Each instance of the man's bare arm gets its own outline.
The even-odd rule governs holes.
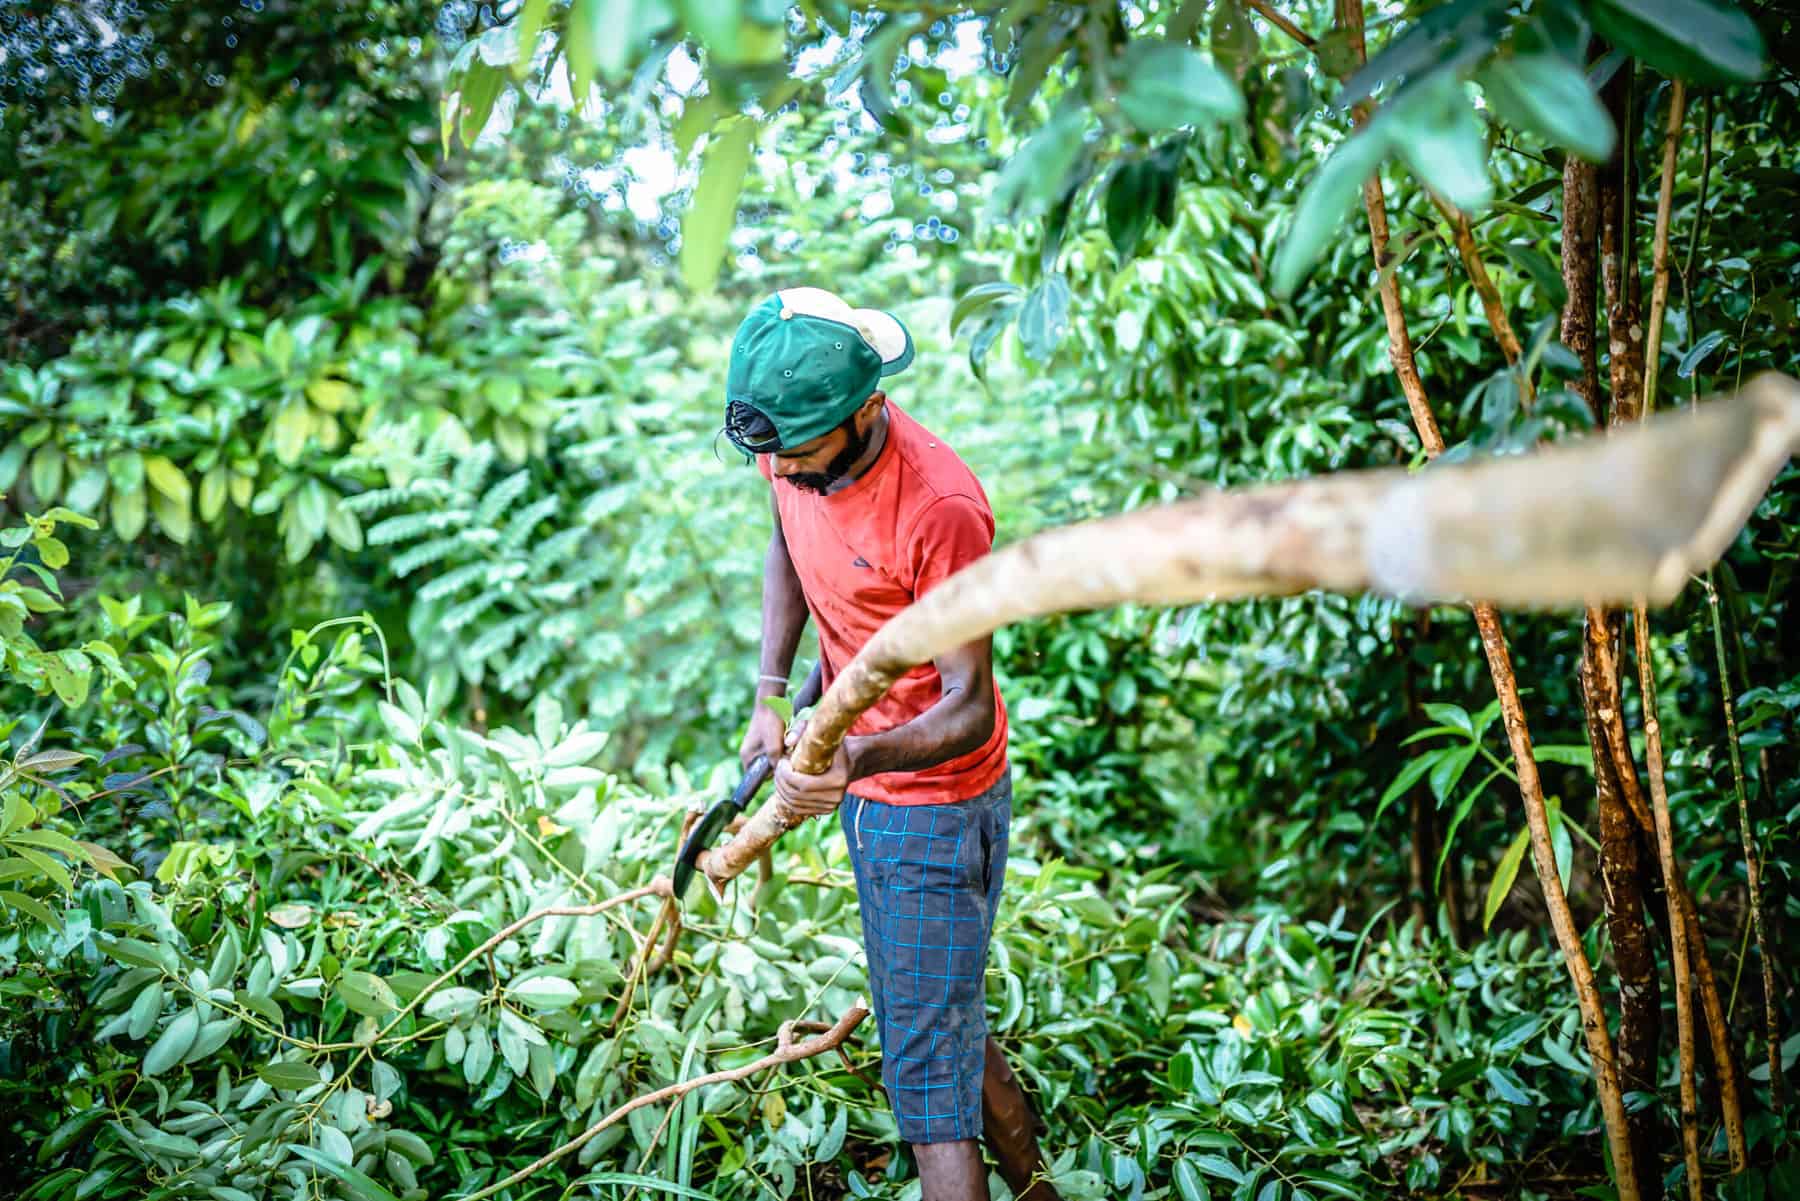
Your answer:
[[[786,678],[790,673],[797,647],[808,617],[804,594],[787,547],[778,509],[771,494],[773,527],[765,562],[762,601],[762,639],[759,675]],[[758,678],[756,697],[786,695],[786,686],[770,679]]]
[[[878,734],[845,739],[852,780],[886,772],[923,770],[980,748],[992,734],[996,724],[990,638],[982,638],[934,660],[942,682],[941,699],[915,719]]]

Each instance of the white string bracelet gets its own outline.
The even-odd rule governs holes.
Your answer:
[[[759,675],[759,680],[775,682],[785,685],[789,683],[789,678],[784,675],[775,675],[767,673],[763,673]]]

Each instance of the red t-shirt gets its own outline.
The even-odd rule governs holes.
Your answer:
[[[976,476],[947,444],[914,421],[889,399],[887,440],[873,467],[845,488],[823,496],[775,480],[767,455],[756,457],[760,472],[771,481],[787,547],[818,633],[825,687],[885,622],[965,565],[991,551],[995,525],[991,507]],[[901,805],[944,803],[970,799],[994,785],[1006,767],[1007,713],[995,682],[995,730],[980,748],[921,771],[882,773],[853,782],[852,791],[870,799]],[[931,708],[941,697],[941,680],[933,664],[914,667],[852,725],[850,735],[874,734],[902,725]]]

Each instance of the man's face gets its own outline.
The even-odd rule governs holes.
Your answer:
[[[851,467],[868,449],[872,424],[865,428],[860,410],[847,423],[820,437],[772,455],[773,474],[798,488],[822,495],[834,484],[845,477]]]

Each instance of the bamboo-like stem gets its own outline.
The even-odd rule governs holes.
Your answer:
[[[1646,417],[1654,411],[1669,279],[1669,229],[1680,132],[1685,114],[1685,85],[1677,79],[1672,86],[1652,249],[1653,279],[1640,413]],[[1695,1082],[1695,1048],[1692,988],[1686,922],[1670,921],[1672,971],[1674,976],[1677,1019],[1681,1129],[1689,1201],[1702,1201],[1703,1189]],[[1641,602],[1634,607],[1633,620],[1645,738],[1645,753],[1657,845],[1666,894],[1673,899],[1680,874],[1675,863],[1647,609]]]
[[[1654,411],[1669,280],[1669,229],[1680,132],[1685,114],[1685,87],[1678,78],[1671,85],[1669,114],[1653,243],[1653,286],[1648,324],[1643,385],[1642,413],[1648,415]]]
[[[1677,1016],[1681,1128],[1689,1201],[1702,1201],[1703,1188],[1694,1069],[1695,1048],[1692,991],[1686,922],[1670,921],[1672,971],[1674,975]],[[1643,604],[1634,607],[1633,620],[1645,738],[1645,751],[1657,844],[1666,894],[1674,899],[1680,877],[1674,856],[1654,670],[1650,647],[1648,615]]]
[[[606,1129],[636,1110],[666,1100],[677,1100],[695,1089],[714,1084],[737,1082],[770,1068],[806,1059],[841,1047],[847,1037],[867,1016],[869,1011],[861,999],[825,1031],[799,1042],[793,1040],[797,1029],[816,1027],[816,1023],[784,1022],[779,1030],[777,1050],[751,1063],[678,1082],[636,1097],[615,1109],[572,1139],[510,1175],[466,1197],[462,1201],[480,1201],[517,1184],[579,1149]]]
[[[1733,701],[1728,673],[1725,668],[1725,646],[1717,592],[1709,578],[1705,583],[1719,665],[1719,676],[1741,837],[1745,854],[1751,925],[1757,944],[1763,986],[1766,1052],[1770,1075],[1770,1105],[1777,1113],[1783,1109],[1782,1079],[1780,1061],[1780,1025],[1775,998],[1775,980],[1764,927],[1760,856],[1749,813]],[[1743,1169],[1739,1162],[1733,1171]]]
[[[1691,965],[1697,978],[1718,1080],[1721,1111],[1733,1173],[1742,1171],[1747,1163],[1747,1145],[1741,1102],[1741,1087],[1735,1049],[1729,1026],[1729,1005],[1722,995],[1706,946],[1694,899],[1684,880],[1678,876],[1670,893],[1671,925],[1678,920],[1685,930]],[[1639,781],[1622,720],[1613,720],[1604,725],[1608,743],[1604,750],[1614,767],[1625,798],[1639,828],[1648,838],[1655,839],[1655,821]],[[1601,674],[1616,683],[1621,671],[1609,645],[1600,644]],[[1601,703],[1616,714],[1622,710],[1623,701],[1616,688]]]
[[[1485,268],[1468,216],[1433,191],[1429,195],[1434,205],[1450,224],[1454,241],[1468,277],[1482,305],[1490,327],[1508,365],[1517,368],[1523,357],[1522,346],[1511,323],[1498,288]],[[1528,408],[1536,396],[1529,376],[1521,373],[1520,386],[1523,405]]]

